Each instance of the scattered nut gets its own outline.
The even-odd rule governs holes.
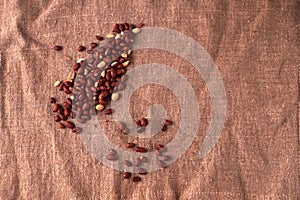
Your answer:
[[[54,46],[54,50],[59,51],[60,51],[64,48],[63,47],[59,45],[55,45],[57,46]]]
[[[80,63],[86,59],[84,58],[80,58],[75,62]]]
[[[104,105],[100,104],[96,105],[95,109],[96,107],[96,110],[100,111],[104,109]]]
[[[75,77],[75,72],[72,70],[68,75],[66,81],[68,81],[73,82],[73,81]]]
[[[126,61],[123,63],[121,64],[125,67],[128,66],[130,61],[128,61],[130,60]]]
[[[58,87],[60,85],[61,81],[56,81],[54,84],[55,87]]]
[[[80,53],[81,52],[87,49],[86,48],[86,47],[82,45],[79,45],[77,49]]]
[[[111,97],[112,102],[113,101],[117,101],[119,98],[119,93],[113,93]]]
[[[136,34],[140,32],[142,30],[139,28],[135,28],[131,31]]]
[[[119,64],[117,63],[119,62],[115,61],[110,65],[113,67],[117,65]]]
[[[105,66],[106,64],[106,62],[105,61],[101,61],[97,66],[97,68],[101,68]]]
[[[120,55],[124,58],[127,58],[129,56],[125,53],[123,53]]]
[[[115,37],[116,40],[120,38],[122,36],[119,34],[118,33]]]
[[[108,33],[106,36],[106,38],[114,38],[114,34],[112,33]]]

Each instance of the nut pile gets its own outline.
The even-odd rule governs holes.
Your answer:
[[[69,97],[60,105],[54,97],[49,98],[52,105],[52,111],[55,115],[53,120],[57,123],[57,127],[61,129],[69,128],[75,133],[79,133],[83,130],[80,127],[75,125],[72,119],[76,119],[79,123],[86,123],[96,111],[101,112],[106,115],[110,115],[115,111],[109,107],[111,101],[117,101],[120,97],[118,92],[124,90],[126,86],[126,81],[128,77],[126,74],[127,68],[131,62],[132,45],[136,34],[140,33],[143,24],[136,25],[125,23],[114,25],[111,33],[109,33],[104,37],[96,35],[96,39],[105,43],[102,45],[96,42],[92,42],[89,49],[82,45],[78,45],[77,52],[87,52],[87,57],[77,60],[74,64],[71,71],[68,75],[65,80],[55,82],[54,85],[58,90],[64,92]],[[141,156],[138,160],[132,161],[127,160],[123,163],[128,167],[134,166],[138,167],[138,175],[146,175],[147,171],[141,167],[143,163],[147,163],[149,159],[145,156]],[[158,145],[155,151],[158,158],[157,165],[162,168],[167,166],[165,162],[171,159],[168,155],[163,156],[164,149],[163,145]],[[142,133],[148,124],[146,117],[136,121],[137,132]],[[137,152],[144,153],[148,152],[148,149],[138,146],[133,143],[127,143],[125,148],[130,148]],[[110,149],[106,157],[107,160],[114,161],[118,160],[118,154],[116,150]],[[124,179],[130,179],[134,182],[138,182],[142,179],[137,175],[132,177],[131,172],[126,172],[122,175]],[[123,134],[127,134],[129,131],[124,123],[118,121],[118,128]],[[163,124],[161,131],[166,131],[168,125],[172,124],[171,120],[166,120]],[[55,45],[54,50],[59,51],[63,50],[63,46]]]
[[[74,119],[76,115],[76,120],[81,123],[84,123],[89,120],[94,113],[94,110],[103,111],[104,114],[109,115],[113,113],[113,109],[109,108],[105,110],[105,108],[111,101],[115,101],[119,99],[118,91],[124,90],[126,86],[125,82],[129,76],[125,75],[127,66],[130,64],[131,46],[134,41],[134,35],[140,32],[143,24],[136,25],[125,23],[123,24],[115,24],[111,33],[107,34],[106,37],[105,44],[100,47],[97,42],[92,42],[89,49],[87,51],[88,54],[86,59],[79,59],[74,65],[72,70],[64,81],[57,81],[53,84],[60,91],[62,91],[69,96],[63,104],[58,104],[53,97],[50,99],[50,103],[54,103],[52,111],[57,114],[54,118],[57,123],[59,128],[70,128],[72,131],[77,133],[82,131],[71,122],[67,121],[69,118]],[[77,50],[80,52],[85,51],[86,47],[80,45]],[[62,46],[57,45],[53,48],[58,51],[63,50]],[[105,39],[103,36],[96,36],[96,39],[101,41]]]

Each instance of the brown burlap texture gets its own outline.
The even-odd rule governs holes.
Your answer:
[[[1,0],[1,29],[0,107],[0,168],[1,172],[0,185],[0,199],[165,199],[299,199],[299,134],[298,89],[299,45],[298,41],[299,2],[293,1],[260,1],[249,3],[240,3],[232,1],[115,1],[7,1]],[[212,57],[219,69],[225,84],[227,99],[227,111],[225,127],[217,144],[211,153],[203,159],[199,159],[198,154],[210,120],[210,96],[204,81],[194,68],[181,58],[169,53],[152,50],[140,50],[135,53],[133,67],[145,63],[155,62],[169,65],[187,78],[198,96],[201,115],[201,123],[194,142],[180,158],[166,169],[154,172],[144,177],[142,182],[137,184],[122,180],[121,173],[106,166],[93,157],[85,147],[78,136],[67,131],[57,129],[52,119],[51,108],[48,102],[49,96],[64,97],[53,86],[54,81],[64,79],[76,59],[86,54],[76,52],[77,44],[87,45],[93,39],[95,34],[104,34],[110,31],[114,23],[124,21],[135,23],[143,22],[148,26],[169,28],[183,33],[200,43]],[[158,86],[149,85],[139,89],[131,100],[131,110],[133,118],[147,115],[147,107],[153,103],[162,103],[175,123],[166,134],[159,134],[153,139],[165,143],[170,141],[178,127],[180,110],[178,103],[172,92]],[[122,146],[130,137],[118,138],[112,118],[108,125],[111,129],[107,134],[114,143]],[[63,52],[55,52],[52,46],[56,44],[62,44],[64,48]],[[139,142],[147,146],[152,139]]]

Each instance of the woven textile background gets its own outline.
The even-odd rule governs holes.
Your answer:
[[[77,1],[65,0],[12,0],[8,1],[0,0],[0,84],[0,199],[120,199],[124,200],[145,199],[153,200],[200,199],[300,199],[299,174],[299,38],[300,5],[299,1],[189,1],[139,0],[135,1],[81,0]],[[144,23],[150,27],[160,27],[176,30],[196,40],[212,57],[222,76],[225,85],[227,100],[226,122],[220,138],[214,149],[203,159],[199,159],[198,153],[210,120],[210,96],[204,81],[194,68],[184,60],[167,52],[151,50],[140,50],[134,53],[133,67],[145,63],[155,63],[167,64],[187,78],[197,95],[201,114],[199,130],[193,143],[177,161],[165,169],[154,172],[144,177],[142,182],[136,184],[122,179],[121,173],[106,166],[93,157],[83,144],[78,136],[67,131],[57,129],[51,115],[50,96],[64,97],[52,86],[54,82],[65,78],[76,59],[85,55],[76,51],[78,44],[88,45],[93,40],[95,35],[108,33],[116,22]],[[147,107],[153,103],[162,103],[175,124],[166,134],[156,138],[165,143],[171,140],[180,120],[178,103],[171,91],[156,85],[146,85],[135,92],[130,104],[133,117],[147,115]],[[122,146],[127,139],[114,137],[114,131],[109,131],[108,136],[114,143]],[[52,47],[57,44],[62,44],[65,49],[57,53]],[[115,125],[112,118],[105,128],[112,130]]]

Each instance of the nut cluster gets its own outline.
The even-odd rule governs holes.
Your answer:
[[[110,115],[114,111],[110,108],[104,109],[109,105],[110,101],[117,101],[120,97],[118,91],[125,89],[128,76],[125,74],[130,63],[131,46],[134,41],[134,35],[140,32],[141,24],[137,27],[132,24],[125,23],[123,24],[115,24],[112,33],[107,34],[106,37],[105,44],[101,46],[97,42],[92,42],[87,52],[88,53],[87,58],[77,60],[73,66],[72,70],[64,81],[55,81],[54,86],[69,96],[63,104],[64,105],[56,103],[56,99],[52,97],[49,103],[55,103],[52,108],[52,111],[57,114],[54,118],[55,122],[57,122],[59,128],[72,128],[73,132],[79,132],[81,128],[76,128],[74,124],[70,126],[71,121],[67,121],[69,118],[73,119],[76,117],[77,122],[84,123],[89,120],[95,111],[102,111],[106,115]],[[77,50],[80,52],[87,50],[85,46],[80,45]],[[57,45],[53,48],[58,51],[63,50],[62,46]],[[96,36],[96,39],[100,41],[104,40],[105,38],[101,36]],[[60,121],[66,121],[63,123]]]

